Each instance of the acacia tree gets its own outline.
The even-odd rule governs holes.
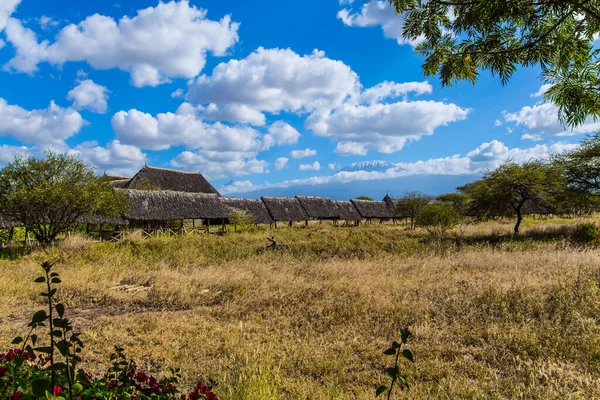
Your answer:
[[[447,194],[439,195],[436,199],[436,201],[442,204],[449,206],[457,213],[464,217],[468,210],[470,198],[467,194],[461,193],[449,193]]]
[[[458,188],[460,191],[470,196],[470,212],[482,219],[486,219],[502,217],[516,217],[517,219],[514,229],[515,236],[519,233],[519,228],[522,221],[525,208],[535,208],[552,209],[555,202],[555,196],[564,190],[564,181],[560,170],[549,164],[537,160],[520,165],[511,161],[507,161],[495,170],[486,172],[480,180]]]
[[[72,155],[47,152],[44,158],[17,158],[0,171],[0,214],[25,226],[44,247],[51,244],[59,235],[67,230],[80,218],[86,215],[92,216],[99,215],[113,216],[125,214],[129,206],[128,200],[125,195],[117,193],[109,183],[95,175],[94,171],[81,160]]]
[[[396,203],[396,212],[400,214],[409,218],[410,222],[410,229],[414,230],[416,226],[416,219],[421,209],[425,206],[431,201],[431,197],[417,191],[411,191],[413,192],[408,192],[403,196],[398,199]]]
[[[571,189],[600,196],[600,133],[596,133],[583,141],[581,146],[574,150],[564,154],[555,156],[552,161],[558,167],[563,169],[567,183]]]
[[[553,86],[545,93],[546,99],[555,103],[559,108],[559,116],[564,123],[573,127],[582,124],[588,116],[600,117],[600,63],[598,50],[592,45],[600,29],[600,0],[462,0],[458,1],[442,0],[389,0],[398,13],[404,13],[405,22],[402,35],[407,39],[421,41],[414,51],[426,58],[422,67],[425,74],[430,76],[439,75],[442,85],[450,85],[462,79],[475,83],[481,70],[490,70],[505,85],[519,66],[538,66],[542,68],[544,80]]]

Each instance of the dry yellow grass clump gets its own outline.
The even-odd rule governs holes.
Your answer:
[[[408,232],[398,226],[363,226],[356,228],[313,227],[276,230],[277,241],[289,245],[282,250],[261,252],[268,232],[240,233],[217,236],[168,237],[110,243],[72,242],[44,253],[40,251],[12,260],[0,261],[0,340],[7,345],[13,336],[24,331],[29,316],[42,304],[32,280],[38,274],[40,261],[52,259],[63,279],[58,295],[84,336],[86,369],[102,372],[113,345],[122,345],[141,367],[157,374],[179,366],[187,383],[201,379],[214,382],[215,390],[222,399],[373,399],[376,386],[387,383],[382,370],[390,360],[381,353],[398,335],[399,327],[409,326],[414,335],[408,345],[415,355],[414,365],[402,364],[412,386],[409,391],[396,394],[398,398],[600,398],[600,251],[573,247],[566,238],[567,225],[529,222],[529,231],[517,240],[507,236],[511,222],[469,227],[460,240],[428,241],[422,232]]]

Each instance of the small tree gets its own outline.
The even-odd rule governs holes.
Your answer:
[[[410,229],[414,230],[416,225],[415,224],[419,211],[431,201],[431,197],[419,192],[413,191],[414,192],[409,192],[397,200],[396,209],[397,212],[409,218],[410,220]]]
[[[462,221],[463,217],[455,208],[448,204],[442,203],[426,204],[419,212],[416,219],[416,225],[425,228],[429,234],[436,236],[443,236],[450,230],[459,225]]]
[[[454,210],[460,215],[464,216],[467,212],[471,198],[467,194],[461,193],[447,193],[449,194],[444,194],[437,197],[436,200],[440,203],[450,206]]]
[[[596,195],[600,195],[600,132],[583,141],[580,147],[570,152],[553,157],[553,162],[557,167],[563,169],[567,185],[571,188],[580,191]]]
[[[229,220],[234,226],[236,232],[238,227],[239,227],[243,230],[255,224],[255,220],[254,216],[245,211],[236,209],[230,214]]]
[[[20,222],[31,232],[38,242],[44,246],[51,244],[60,234],[66,231],[82,216],[104,215],[108,216],[123,215],[128,209],[129,205],[127,196],[117,193],[109,183],[94,174],[93,169],[86,165],[83,161],[72,155],[47,152],[44,158],[38,159],[34,157],[18,158],[0,170],[0,212],[7,218]]]
[[[517,220],[514,229],[515,235],[519,233],[519,228],[523,218],[524,207],[551,209],[555,204],[555,196],[564,189],[564,182],[562,173],[554,166],[537,161],[530,162],[520,165],[509,160],[495,170],[486,172],[481,180],[463,186],[458,189],[471,197],[470,212],[482,219],[516,216]]]

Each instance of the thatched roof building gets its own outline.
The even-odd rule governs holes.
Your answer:
[[[296,196],[297,201],[298,200],[308,216],[313,219],[326,220],[337,220],[341,219],[339,210],[333,203],[331,199],[323,197],[305,196]]]
[[[338,219],[348,221],[359,221],[363,219],[351,201],[332,201],[333,204],[340,216]]]
[[[229,215],[229,211],[221,202],[216,194],[211,194],[191,193],[171,191],[147,191],[118,189],[123,191],[129,196],[131,203],[131,207],[125,218],[130,220],[147,221],[164,221],[194,219],[226,219]]]
[[[387,205],[388,209],[393,213],[394,218],[406,218],[407,216],[402,213],[401,213],[396,210],[398,202],[399,201],[386,194],[387,195],[383,198],[383,202]]]
[[[394,218],[394,214],[392,212],[388,207],[385,202],[381,201],[377,201],[359,200],[353,199],[351,201],[358,211],[362,217],[367,219],[374,218],[385,219]]]
[[[266,197],[261,197],[269,213],[274,221],[306,221],[310,219],[298,199],[294,198]]]
[[[129,177],[128,179],[114,180],[109,181],[109,184],[116,188],[124,188],[130,181]]]
[[[109,181],[126,180],[130,180],[131,178],[123,176],[109,175],[105,173],[102,177],[102,179]]]
[[[215,195],[220,196],[219,192],[211,185],[201,173],[191,172],[186,172],[170,169],[145,166],[132,178],[122,187],[129,189],[147,189],[196,193],[217,194]]]
[[[256,224],[271,224],[273,220],[268,211],[264,203],[259,199],[228,198],[222,198],[221,200],[224,205],[228,208],[230,212],[234,210],[239,210],[247,213],[252,216]]]
[[[94,225],[99,224],[105,224],[119,226],[125,226],[129,225],[129,221],[121,216],[103,216],[99,215],[91,216],[86,215],[78,218],[77,222],[85,224],[90,224]]]

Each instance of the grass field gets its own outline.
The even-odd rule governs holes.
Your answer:
[[[200,378],[215,383],[215,392],[223,399],[373,399],[376,386],[387,383],[382,370],[391,360],[381,353],[398,335],[398,328],[408,326],[414,334],[408,345],[415,355],[415,364],[401,364],[413,387],[408,391],[396,394],[397,398],[600,398],[600,250],[576,248],[566,239],[573,220],[527,221],[521,238],[511,239],[512,222],[477,225],[464,229],[461,240],[429,241],[424,232],[409,232],[398,226],[363,226],[356,228],[313,227],[276,230],[277,241],[289,245],[283,250],[262,252],[268,231],[211,236],[168,237],[100,244],[74,238],[45,253],[39,251],[11,260],[0,260],[0,338],[7,348],[12,337],[23,332],[32,312],[42,305],[37,287],[30,283],[38,273],[41,260],[53,260],[64,281],[58,294],[85,340],[87,368],[101,373],[113,346],[119,344],[144,368],[159,374],[171,367],[180,367],[187,384]]]

